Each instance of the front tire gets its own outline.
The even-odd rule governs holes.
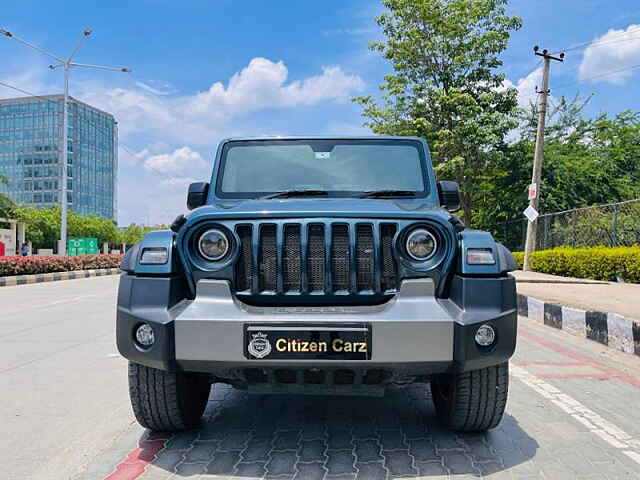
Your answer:
[[[498,365],[463,373],[438,375],[431,382],[432,395],[438,417],[446,426],[456,431],[465,432],[482,432],[496,427],[502,419],[506,405],[508,393],[508,361]]]
[[[179,431],[192,428],[198,425],[206,406],[211,387],[209,380],[206,376],[187,372],[178,372],[172,373],[138,364],[129,361],[128,373],[129,379],[129,393],[133,411],[137,420],[142,426],[155,431]]]

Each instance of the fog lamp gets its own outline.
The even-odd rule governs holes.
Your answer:
[[[152,328],[149,324],[143,323],[136,329],[136,340],[140,346],[147,348],[153,345],[155,341],[155,337],[154,332]]]
[[[495,331],[490,325],[485,324],[479,327],[475,335],[475,341],[479,346],[486,347],[491,346],[495,341],[496,336]]]

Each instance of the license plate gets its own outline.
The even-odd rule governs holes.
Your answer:
[[[337,326],[289,325],[245,325],[243,350],[246,358],[253,360],[303,359],[328,360],[371,360],[371,330],[369,325],[363,324],[335,325]]]

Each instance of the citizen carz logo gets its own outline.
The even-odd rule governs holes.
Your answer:
[[[266,357],[270,353],[272,349],[271,344],[268,339],[266,334],[259,332],[258,333],[252,334],[252,338],[248,345],[248,352],[254,357],[260,359]]]

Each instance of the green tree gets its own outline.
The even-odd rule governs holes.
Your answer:
[[[144,227],[140,225],[133,223],[127,227],[127,228],[120,232],[120,236],[119,243],[124,243],[127,245],[132,245],[141,241],[146,231]]]
[[[559,98],[551,105],[545,143],[544,162],[540,192],[540,212],[549,213],[596,205],[611,203],[640,197],[640,115],[636,112],[623,112],[610,119],[605,113],[591,119],[584,119],[583,111],[589,100],[577,96],[571,99]],[[478,226],[491,229],[496,223],[523,219],[522,212],[528,204],[526,189],[530,182],[534,147],[532,128],[536,125],[531,121],[538,113],[534,104],[522,114],[522,122],[515,141],[502,147],[500,153],[479,185],[484,193],[475,204],[475,221]],[[502,237],[506,233],[497,231]]]
[[[104,241],[113,246],[118,243],[119,237],[119,230],[113,221],[103,218],[95,216],[82,216],[72,211],[68,211],[68,237],[81,237],[98,238],[100,247]]]
[[[382,0],[388,10],[376,18],[386,38],[384,42],[373,43],[370,48],[381,53],[392,65],[394,72],[386,76],[381,86],[382,98],[378,101],[370,95],[353,99],[363,107],[363,115],[369,119],[364,123],[376,133],[421,136],[429,142],[434,165],[439,176],[457,180],[462,190],[462,205],[465,221],[471,222],[473,202],[482,194],[479,179],[492,163],[508,132],[518,124],[515,118],[517,110],[516,89],[504,86],[505,76],[497,70],[502,64],[499,56],[507,46],[511,32],[521,28],[521,18],[506,15],[507,0]]]
[[[34,249],[45,248],[53,248],[56,244],[59,237],[60,225],[60,212],[59,207],[47,209],[39,209],[32,206],[17,206],[12,209],[12,216],[17,220],[26,223],[26,241],[32,242]]]
[[[44,248],[52,248],[57,245],[60,229],[60,208],[56,206],[48,209],[37,208],[30,206],[17,206],[12,209],[12,216],[18,220],[26,223],[26,240],[32,242],[35,249]],[[97,238],[100,246],[104,242],[114,245],[118,244],[120,233],[113,221],[95,216],[83,216],[69,210],[68,215],[68,237],[84,237]]]
[[[10,198],[6,194],[0,193],[0,217],[5,217],[9,216],[9,214],[14,204]],[[0,174],[0,187],[4,185],[8,185],[8,178],[5,176]]]

